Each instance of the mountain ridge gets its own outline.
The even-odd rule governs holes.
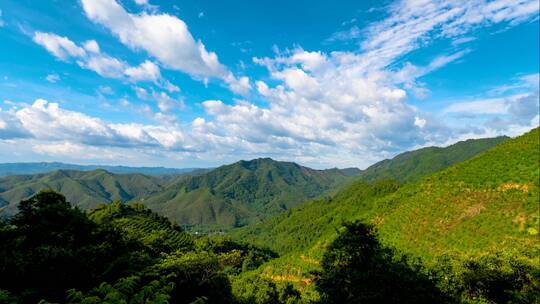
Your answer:
[[[469,139],[464,141],[460,141],[451,145],[443,147],[436,146],[432,146],[406,152],[399,154],[391,159],[386,159],[376,163],[363,170],[358,174],[361,179],[371,182],[382,179],[395,179],[401,182],[411,182],[419,180],[423,176],[441,170],[452,165],[466,160],[510,139],[510,137],[504,136],[498,136],[500,137],[473,139]]]
[[[188,225],[210,225],[217,224],[223,227],[229,227],[241,225],[281,212],[306,200],[332,191],[352,178],[338,169],[318,170],[305,167],[292,162],[286,162],[276,161],[269,158],[259,158],[248,161],[242,160],[232,164],[219,167],[204,175],[187,177],[169,186],[161,192],[141,199],[144,204],[159,213],[165,214],[181,224]]]

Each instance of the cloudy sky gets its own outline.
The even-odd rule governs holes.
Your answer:
[[[361,168],[404,151],[430,145],[445,145],[464,139],[502,135],[518,135],[538,125],[539,79],[539,0],[369,1],[300,1],[280,0],[266,1],[48,0],[1,0],[0,8],[0,162],[39,161],[59,161],[75,163],[181,167],[214,166],[239,160],[263,157],[294,161],[317,168],[357,166]]]

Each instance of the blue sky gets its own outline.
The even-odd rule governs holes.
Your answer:
[[[339,5],[324,1],[202,1],[102,0],[58,1],[3,0],[0,7],[0,162],[39,161],[181,167],[214,166],[239,160],[263,157],[294,161],[317,168],[357,166],[363,168],[377,161],[407,150],[432,145],[447,145],[463,139],[504,135],[516,136],[538,125],[539,21],[539,4],[537,0],[451,1],[340,1]]]

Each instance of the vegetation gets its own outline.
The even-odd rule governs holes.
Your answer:
[[[441,170],[455,164],[469,159],[495,146],[508,140],[508,137],[503,136],[501,137],[478,139],[471,139],[454,144],[444,148],[438,147],[428,147],[403,153],[398,155],[392,159],[379,162],[362,171],[359,175],[365,181],[371,182],[383,179],[394,179],[403,182],[414,182],[427,175]]]
[[[320,290],[323,303],[442,303],[450,301],[435,285],[435,281],[417,269],[411,267],[405,256],[397,257],[395,251],[380,244],[374,231],[373,227],[357,222],[345,224],[339,235],[330,245],[325,253],[321,263],[321,271],[316,281],[316,287]]]
[[[140,199],[144,204],[157,212],[165,215],[183,225],[212,227],[216,229],[243,226],[250,223],[256,222],[289,209],[307,200],[332,191],[341,185],[351,180],[351,176],[337,169],[325,170],[315,170],[300,166],[294,163],[274,161],[270,159],[257,159],[250,161],[242,161],[229,165],[220,167],[204,175],[190,177],[170,185],[164,191]]]
[[[538,274],[540,247],[538,241],[539,209],[539,130],[535,129],[524,135],[505,142],[471,159],[434,174],[429,175],[417,182],[403,185],[389,180],[376,182],[371,184],[359,181],[351,185],[331,198],[308,202],[298,207],[262,223],[236,230],[232,234],[235,239],[247,240],[255,244],[266,245],[280,254],[280,258],[268,262],[259,269],[259,275],[295,284],[308,299],[318,299],[312,282],[317,278],[311,273],[321,271],[324,253],[337,237],[339,228],[344,222],[357,221],[374,225],[379,239],[383,246],[422,261],[422,271],[443,278],[436,285],[452,298],[467,302],[481,299],[497,303],[515,302],[528,303],[516,298],[506,298],[492,295],[496,282],[502,281],[508,287],[500,289],[505,295],[516,294],[538,295]],[[478,279],[480,283],[463,283],[472,278]]]
[[[0,279],[0,300],[5,302],[24,303],[36,303],[42,300],[51,302],[88,303],[210,303],[230,303],[234,301],[228,276],[253,269],[274,256],[270,251],[236,243],[224,238],[211,239],[206,237],[196,238],[185,233],[176,225],[138,205],[128,206],[116,203],[91,211],[90,216],[69,204],[62,195],[52,191],[44,191],[19,204],[19,212],[0,226],[0,268],[2,272]]]
[[[93,208],[102,203],[109,203],[115,201],[139,201],[146,206],[186,227],[196,226],[197,230],[219,230],[247,224],[278,213],[302,202],[333,191],[353,178],[355,171],[351,169],[314,170],[291,163],[274,161],[270,159],[259,159],[251,161],[242,161],[207,172],[197,171],[182,175],[149,176],[140,174],[114,174],[104,170],[82,171],[59,170],[48,173],[32,175],[19,175],[0,178],[0,211],[3,216],[9,216],[17,212],[17,205],[20,200],[26,199],[44,189],[50,189],[61,192],[71,201],[84,210]]]
[[[2,215],[11,215],[17,212],[17,206],[20,201],[28,198],[42,190],[51,189],[63,193],[67,199],[83,209],[87,209],[95,207],[101,203],[108,203],[116,200],[125,201],[129,201],[146,194],[158,191],[167,183],[167,179],[162,177],[148,176],[140,174],[114,174],[104,170],[82,171],[57,170],[52,172],[33,175],[19,175],[0,178],[0,202],[4,200],[5,204],[2,209]]]

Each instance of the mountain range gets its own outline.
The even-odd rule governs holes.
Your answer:
[[[256,159],[249,161],[241,161],[205,172],[200,169],[181,174],[149,175],[138,173],[119,174],[100,169],[90,171],[56,170],[45,173],[9,176],[0,178],[0,211],[3,216],[13,214],[19,201],[47,188],[61,192],[73,203],[83,209],[95,208],[98,204],[116,201],[139,201],[153,210],[184,226],[188,226],[203,230],[228,229],[258,222],[299,205],[305,201],[326,195],[330,195],[356,179],[371,182],[375,180],[392,178],[405,182],[427,173],[431,173],[473,156],[508,139],[504,137],[459,142],[446,148],[432,147],[401,154],[390,160],[384,160],[364,170],[354,168],[317,170],[301,166],[295,163],[275,161],[269,158]],[[28,164],[21,164],[21,168],[43,169],[49,166],[53,167],[65,165],[60,163],[52,164],[44,163],[35,167]],[[138,168],[120,167],[113,167],[133,170]]]
[[[120,166],[98,165],[82,165],[57,162],[28,162],[26,163],[4,163],[0,164],[0,176],[37,174],[44,173],[56,170],[62,170],[91,171],[99,169],[102,169],[112,173],[116,173],[120,174],[125,173],[138,173],[148,175],[180,175],[188,173],[202,173],[211,170],[206,168],[176,168],[154,167],[136,167]]]

